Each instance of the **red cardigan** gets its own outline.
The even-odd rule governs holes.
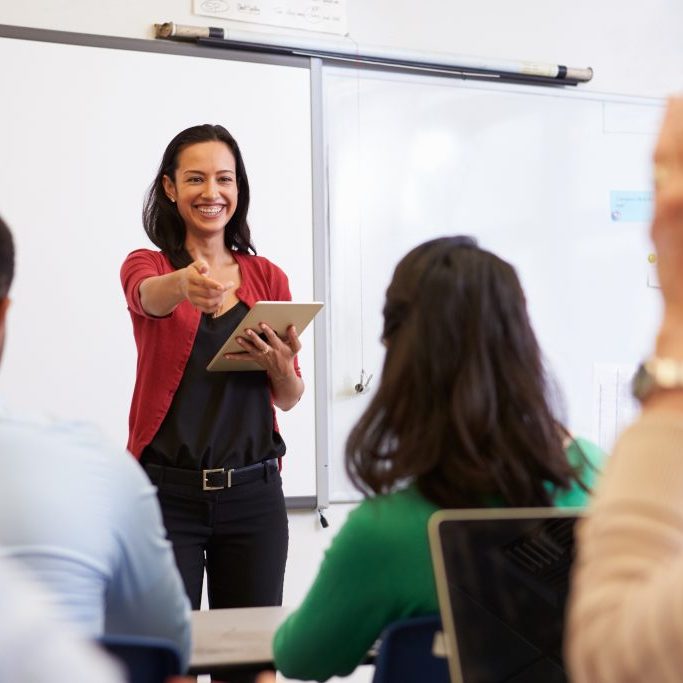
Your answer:
[[[202,314],[185,299],[166,317],[152,317],[142,309],[139,290],[141,282],[147,278],[174,272],[174,268],[163,253],[142,248],[129,254],[121,267],[121,279],[133,325],[133,331],[138,353],[137,371],[129,418],[129,437],[127,448],[138,459],[145,446],[152,441],[166,415],[183,374],[192,349]],[[283,271],[265,258],[234,251],[233,255],[239,266],[242,282],[235,294],[250,308],[259,300],[291,300],[288,279]],[[296,357],[294,363],[296,374],[301,375]],[[277,424],[273,407],[275,429]]]

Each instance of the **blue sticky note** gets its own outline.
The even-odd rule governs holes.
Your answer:
[[[653,191],[611,191],[610,195],[611,217],[612,221],[625,222],[649,222],[652,216]]]

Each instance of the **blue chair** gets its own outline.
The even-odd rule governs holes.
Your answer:
[[[445,657],[435,656],[432,651],[435,634],[442,629],[440,615],[409,618],[392,623],[385,629],[380,637],[380,644],[375,663],[374,683],[435,683],[450,683],[447,660]]]
[[[180,665],[180,657],[177,649],[173,643],[163,639],[142,636],[106,635],[97,639],[100,646],[122,665],[127,673],[129,683],[164,683],[169,676],[181,674]]]

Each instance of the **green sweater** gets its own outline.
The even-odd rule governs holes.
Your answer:
[[[316,578],[303,603],[278,629],[273,644],[275,667],[289,678],[323,681],[334,675],[346,676],[360,664],[384,628],[393,621],[413,616],[439,612],[427,532],[428,519],[438,508],[421,496],[414,486],[398,492],[367,499],[351,512],[326,553]],[[603,453],[594,445],[584,440],[577,442],[591,464],[581,471],[582,480],[590,489],[604,459]],[[555,497],[555,504],[562,507],[580,507],[586,504],[588,496],[576,483],[570,490],[559,492]],[[567,452],[569,460],[575,465],[581,462],[577,447],[572,443]]]

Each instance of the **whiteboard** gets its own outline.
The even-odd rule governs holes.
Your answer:
[[[530,315],[549,368],[563,392],[565,424],[574,432],[608,446],[617,431],[611,423],[624,418],[624,372],[612,398],[595,379],[602,371],[634,366],[648,352],[659,313],[659,293],[652,281],[646,216],[614,212],[613,191],[647,200],[651,194],[650,157],[664,103],[640,98],[613,98],[528,86],[494,85],[442,78],[330,67],[324,70],[323,91],[329,185],[330,295],[330,500],[338,501],[359,499],[344,474],[344,444],[350,429],[367,405],[381,374],[384,350],[380,342],[384,294],[398,260],[412,247],[427,239],[448,234],[467,234],[516,266],[527,295]],[[355,392],[362,371],[374,375],[366,393]]]
[[[0,90],[4,96],[0,114],[0,213],[11,226],[16,240],[17,266],[0,387],[4,402],[21,409],[96,422],[110,439],[125,446],[136,359],[132,328],[119,279],[119,268],[128,251],[150,245],[140,224],[143,195],[155,174],[165,146],[176,133],[188,126],[206,122],[224,124],[240,143],[249,177],[252,199],[249,219],[257,251],[286,270],[294,299],[313,300],[310,75],[308,66],[256,63],[136,50],[0,38]],[[314,339],[312,329],[303,334],[300,361],[308,391],[293,411],[277,415],[288,449],[282,468],[286,496],[316,496]]]

